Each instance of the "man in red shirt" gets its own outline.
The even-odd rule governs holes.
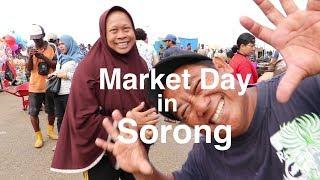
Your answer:
[[[253,84],[257,82],[258,76],[257,70],[256,69],[253,65],[248,57],[249,56],[254,52],[255,48],[255,37],[249,33],[243,33],[238,37],[237,41],[237,45],[233,46],[232,51],[235,53],[230,62],[230,65],[233,69],[235,78],[237,78],[236,74],[240,74],[242,78],[243,81],[245,81],[247,75],[251,75],[249,82],[249,84]]]

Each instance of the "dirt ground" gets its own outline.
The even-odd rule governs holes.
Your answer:
[[[19,98],[4,92],[0,92],[0,172],[0,180],[32,180],[79,180],[83,179],[82,174],[61,174],[49,171],[53,154],[52,148],[53,148],[56,142],[47,138],[44,130],[42,133],[44,137],[44,146],[39,149],[33,148],[34,140],[34,135],[27,111],[22,111],[21,98]],[[192,146],[192,140],[189,144],[180,145],[174,142],[173,136],[169,132],[167,136],[168,140],[167,144],[157,143],[153,145],[149,154],[151,161],[155,167],[164,172],[170,172],[179,169],[187,157],[187,155]],[[45,113],[41,112],[39,117],[40,119],[41,129],[45,130],[45,127],[47,123]],[[162,122],[161,124],[166,124]]]

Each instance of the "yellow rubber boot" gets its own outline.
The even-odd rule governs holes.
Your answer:
[[[41,131],[37,131],[39,132],[35,132],[36,140],[35,144],[34,145],[35,148],[41,148],[43,145],[43,140]]]
[[[58,135],[54,132],[54,126],[53,125],[49,125],[48,123],[47,128],[47,134],[50,139],[57,140],[58,139]]]

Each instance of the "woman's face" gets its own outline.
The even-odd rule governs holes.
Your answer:
[[[132,48],[134,45],[136,40],[133,28],[133,26],[130,19],[126,13],[119,11],[114,11],[107,17],[106,24],[106,37],[108,46],[115,51],[120,54],[125,54],[129,52]]]
[[[63,41],[59,40],[58,48],[60,49],[61,53],[66,54],[67,54],[68,49],[66,45],[65,45]]]

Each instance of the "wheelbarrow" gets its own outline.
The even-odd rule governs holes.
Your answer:
[[[25,97],[29,95],[29,90],[28,92],[29,84],[28,82],[27,82],[23,84],[16,86],[8,86],[8,84],[4,82],[3,91],[4,91],[15,96],[23,98],[22,99],[22,104],[24,112],[27,109],[29,105],[29,100],[26,98]]]

